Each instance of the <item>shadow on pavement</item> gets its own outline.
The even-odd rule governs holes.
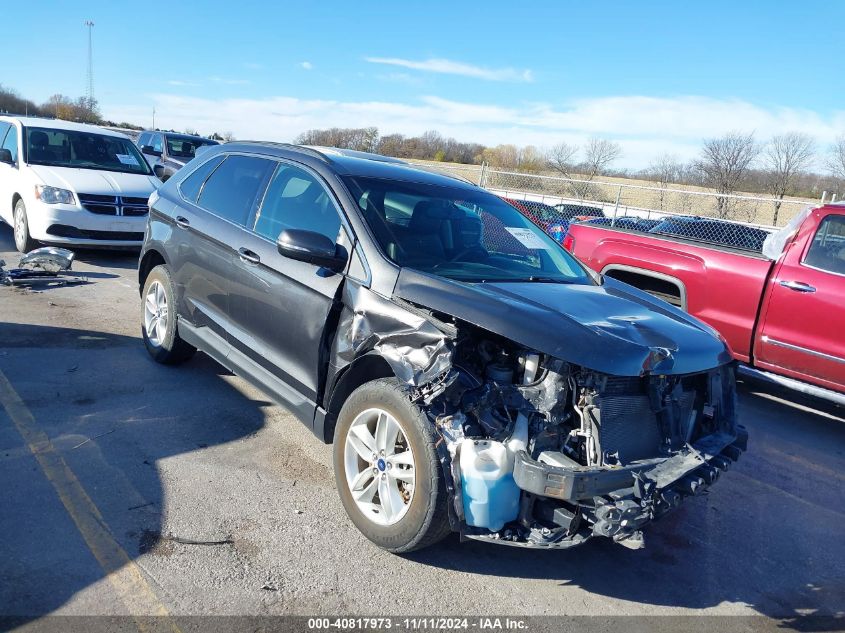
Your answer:
[[[0,323],[0,369],[35,419],[33,424],[0,406],[0,574],[0,615],[34,618],[51,613],[92,584],[104,582],[104,573],[56,491],[68,474],[59,473],[59,481],[51,483],[20,432],[21,424],[36,450],[49,450],[32,435],[33,430],[46,432],[55,454],[60,455],[96,506],[110,534],[131,559],[161,546],[162,541],[171,537],[161,523],[165,508],[160,461],[170,456],[205,450],[252,435],[265,424],[260,404],[250,402],[223,379],[224,370],[201,353],[180,368],[165,367],[152,362],[138,338],[74,329]],[[225,521],[211,513],[219,534],[180,534],[174,536],[200,539],[227,538]],[[199,485],[208,486],[207,504],[214,506],[214,471]],[[82,601],[82,608],[94,613],[110,607]],[[204,397],[182,397],[195,391]]]

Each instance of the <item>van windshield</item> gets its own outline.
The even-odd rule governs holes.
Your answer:
[[[141,174],[149,175],[151,171],[148,164],[131,141],[120,137],[85,131],[27,127],[25,133],[26,160],[29,164]]]
[[[220,144],[215,141],[196,137],[167,135],[166,138],[168,155],[180,158],[194,158],[197,147],[208,145],[215,145]]]
[[[376,178],[346,176],[343,180],[358,203],[362,215],[371,228],[384,254],[398,265],[461,281],[478,282],[518,282],[525,281],[594,284],[594,279],[579,262],[550,237],[512,206],[500,198],[487,192],[466,187],[452,187]]]

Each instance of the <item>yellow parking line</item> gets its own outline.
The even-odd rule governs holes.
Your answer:
[[[0,401],[46,477],[52,485],[71,518],[114,589],[134,619],[138,629],[145,633],[148,629],[147,623],[140,616],[169,616],[166,607],[161,603],[139,568],[115,540],[97,507],[75,475],[44,432],[40,430],[33,416],[4,374],[0,370]],[[172,621],[168,623],[171,630],[178,633],[178,628]]]

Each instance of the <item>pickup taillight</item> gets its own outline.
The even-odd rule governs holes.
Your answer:
[[[562,243],[563,248],[569,252],[574,253],[575,242],[575,238],[571,234],[567,233],[564,237]]]

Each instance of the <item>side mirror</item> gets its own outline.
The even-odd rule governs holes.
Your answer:
[[[325,235],[312,231],[293,229],[285,229],[279,236],[277,240],[277,248],[279,253],[288,258],[313,264],[338,272],[343,269],[347,261],[348,255],[343,247],[338,245]]]
[[[0,151],[0,162],[5,163],[10,165],[14,165],[14,161],[12,157],[11,150],[3,148]]]
[[[143,145],[141,149],[143,153],[151,155],[160,157],[162,154],[162,152],[154,149],[153,146],[147,145]]]
[[[157,164],[153,166],[154,175],[155,174],[160,180],[164,181],[164,166],[160,164]]]

